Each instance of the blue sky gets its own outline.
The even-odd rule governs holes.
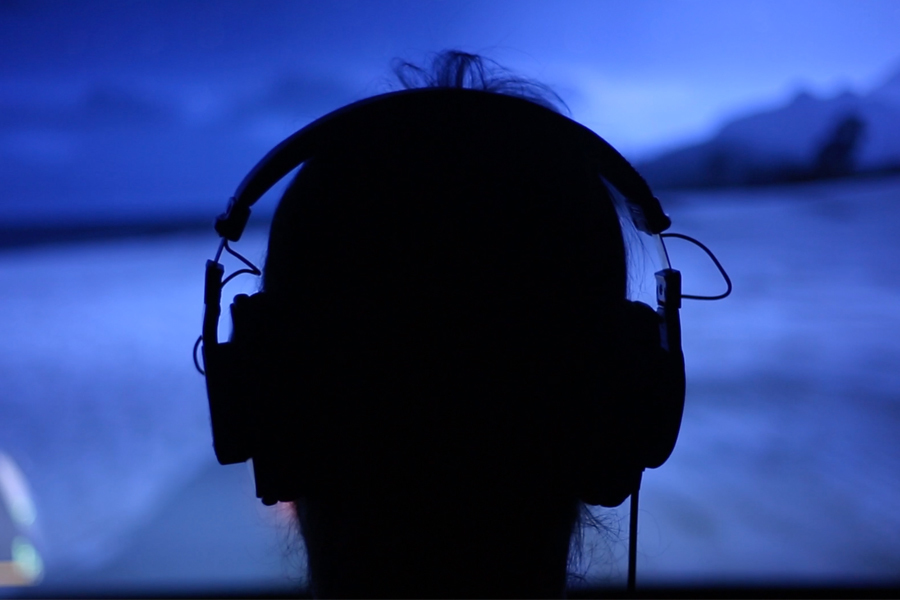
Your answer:
[[[705,134],[729,114],[760,103],[776,102],[803,86],[827,94],[845,87],[866,90],[900,65],[900,4],[891,1],[737,2],[535,2],[510,0],[489,2],[126,2],[5,2],[0,9],[5,60],[0,68],[8,95],[28,92],[29,83],[60,100],[94,83],[119,82],[155,88],[158,95],[175,95],[188,113],[228,103],[238,92],[290,74],[331,79],[352,94],[365,94],[367,84],[387,73],[391,58],[419,60],[429,52],[450,47],[483,52],[516,69],[555,85],[571,104],[576,117],[607,128],[606,135],[624,147],[643,152],[679,139]]]
[[[423,62],[431,52],[451,47],[482,53],[519,72],[552,85],[569,104],[573,117],[596,130],[632,159],[639,160],[684,143],[708,138],[727,118],[786,102],[801,88],[826,97],[848,88],[864,94],[900,68],[900,3],[888,1],[717,2],[713,1],[551,2],[512,0],[443,2],[425,1],[233,2],[56,2],[5,0],[0,7],[0,160],[0,179],[17,199],[50,197],[49,173],[80,173],[54,181],[89,204],[87,189],[124,197],[130,185],[152,196],[169,193],[163,179],[190,197],[227,194],[267,148],[312,119],[347,102],[387,89],[392,58]],[[109,164],[92,175],[86,165]]]

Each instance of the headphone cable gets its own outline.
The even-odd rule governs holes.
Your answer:
[[[249,274],[257,276],[261,275],[260,269],[254,264],[243,256],[232,249],[228,244],[228,240],[223,237],[221,241],[217,252],[214,261],[218,263],[220,261],[223,250],[231,254],[247,266],[232,273],[223,280],[220,284],[222,288],[233,279],[242,274]],[[202,333],[197,339],[193,347],[192,356],[196,370],[202,375],[206,375],[205,369],[200,364],[198,357],[198,350],[203,340]]]
[[[724,268],[709,248],[694,238],[681,233],[662,233],[657,236],[661,242],[666,238],[679,238],[690,242],[702,249],[711,259],[727,284],[727,288],[724,293],[712,296],[681,294],[682,299],[707,300],[718,300],[723,299],[731,294],[733,288],[731,280]],[[665,260],[668,261],[668,255],[664,243],[661,243],[661,247],[665,253]]]
[[[637,531],[639,493],[642,474],[642,470],[638,476],[637,484],[631,495],[629,533],[629,544],[628,573],[627,588],[629,593],[633,593],[635,589],[636,569]]]

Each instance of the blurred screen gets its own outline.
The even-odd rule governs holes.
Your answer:
[[[231,589],[303,589],[305,556],[282,505],[267,509],[256,499],[250,465],[218,466],[213,455],[204,383],[190,359],[202,318],[203,266],[218,246],[211,223],[248,170],[276,143],[314,119],[347,103],[398,87],[390,71],[396,59],[426,65],[432,53],[451,48],[477,53],[553,88],[567,104],[572,116],[610,141],[647,177],[679,232],[698,238],[714,251],[734,281],[734,294],[722,302],[686,302],[682,312],[688,391],[679,445],[664,467],[646,472],[641,495],[637,585],[896,585],[900,566],[900,316],[900,35],[900,5],[895,2],[518,2],[51,2],[0,1],[0,348],[0,596],[38,592],[209,593]],[[608,530],[584,541],[582,586],[622,586],[626,573],[628,505],[595,511]],[[719,294],[725,284],[703,251],[673,238],[668,250],[689,294]],[[262,198],[237,249],[258,265],[264,260],[268,224],[284,183]],[[648,240],[631,239],[631,297],[654,303],[655,253]],[[242,276],[227,286],[225,297],[257,290],[255,277]]]

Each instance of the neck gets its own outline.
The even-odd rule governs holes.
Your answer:
[[[576,510],[562,511],[563,518],[536,514],[521,500],[503,504],[501,510],[468,510],[453,503],[437,501],[402,507],[396,500],[380,501],[373,495],[349,506],[304,501],[297,507],[306,544],[313,592],[318,597],[510,597],[565,597],[569,543]]]

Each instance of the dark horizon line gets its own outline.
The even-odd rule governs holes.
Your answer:
[[[0,251],[27,248],[65,245],[82,242],[109,241],[130,238],[156,238],[185,233],[196,233],[209,232],[211,238],[215,237],[213,217],[182,216],[171,218],[133,219],[121,220],[101,219],[71,223],[27,224],[0,224]],[[654,192],[664,195],[667,191],[682,194],[692,192],[703,193],[741,189],[753,191],[759,191],[769,188],[830,184],[892,178],[900,174],[900,167],[882,170],[856,173],[848,176],[823,179],[802,179],[738,185],[699,185],[682,187],[676,186],[654,186]],[[270,227],[272,216],[263,214],[251,219],[247,226],[248,231]]]

